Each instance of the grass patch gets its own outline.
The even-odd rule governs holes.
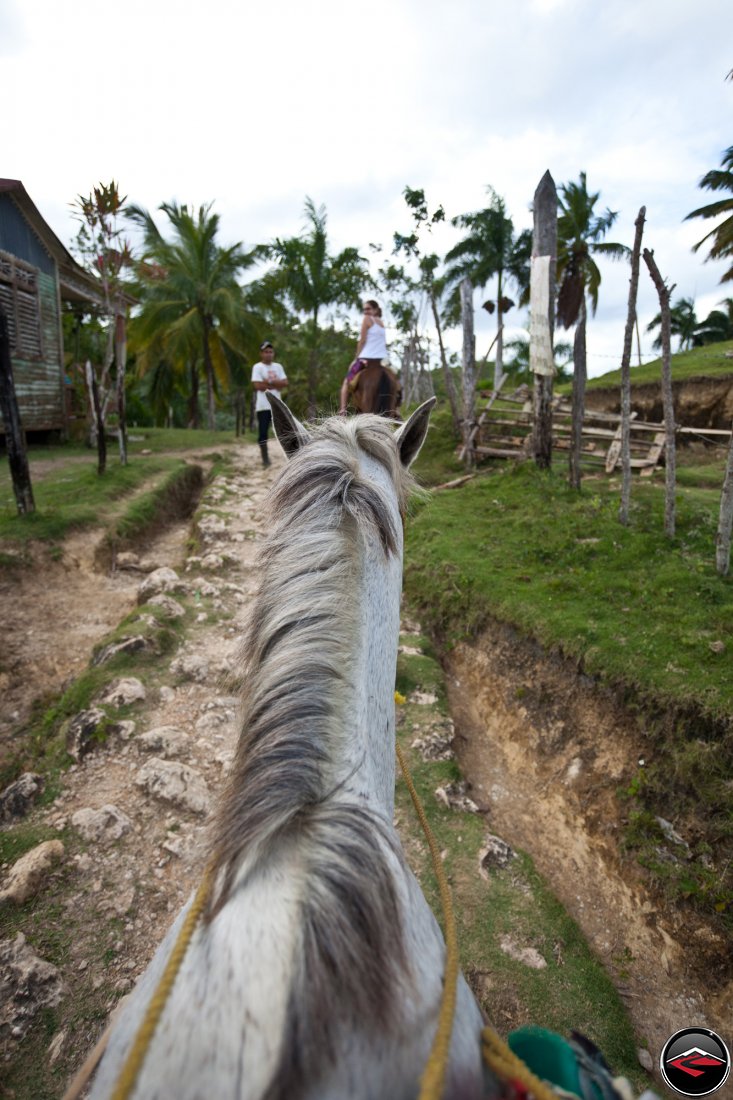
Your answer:
[[[60,462],[58,468],[34,484],[35,512],[26,516],[17,515],[6,459],[0,465],[0,539],[20,545],[35,540],[53,543],[61,541],[71,530],[100,525],[109,513],[119,507],[120,498],[131,494],[152,476],[169,473],[176,467],[176,460],[168,458],[152,458],[146,463],[133,463],[127,466],[111,465],[104,477],[99,477],[94,466]]]
[[[582,664],[587,673],[624,684],[674,704],[696,704],[718,717],[733,710],[733,686],[727,671],[733,639],[733,583],[714,572],[715,492],[704,489],[689,490],[678,499],[678,534],[671,544],[663,534],[663,496],[655,487],[635,483],[629,528],[617,523],[618,496],[605,481],[594,482],[591,490],[579,494],[570,490],[563,479],[525,464],[482,476],[457,491],[436,495],[415,517],[407,533],[405,588],[424,625],[450,640],[473,635],[492,618],[516,625],[549,648],[558,648]],[[710,645],[717,641],[726,647],[720,654]]]
[[[244,437],[236,438],[234,431],[210,431],[205,429],[153,428],[130,428],[130,434],[136,438],[129,442],[128,450],[130,455],[134,455],[143,450],[152,450],[156,455],[172,451],[185,450],[195,451],[212,448],[225,448],[244,441]]]

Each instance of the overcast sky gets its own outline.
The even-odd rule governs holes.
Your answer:
[[[58,236],[68,245],[76,231],[68,203],[101,180],[117,179],[130,200],[154,210],[163,201],[212,202],[221,216],[222,243],[255,243],[301,231],[305,195],[327,206],[331,247],[391,245],[393,231],[411,229],[402,195],[405,185],[424,188],[431,208],[442,202],[449,217],[484,206],[488,183],[504,198],[517,230],[532,226],[529,205],[539,177],[549,168],[558,186],[587,171],[589,190],[601,190],[600,207],[620,212],[609,238],[631,244],[637,209],[647,206],[646,241],[678,296],[694,297],[700,318],[732,291],[718,284],[725,265],[705,262],[690,249],[709,227],[701,221],[683,222],[685,214],[716,197],[696,185],[733,142],[733,83],[724,79],[733,66],[733,1],[722,0],[535,0],[375,0],[359,6],[346,0],[174,3],[170,0],[134,0],[107,6],[92,0],[0,0],[0,58],[4,96],[0,175],[20,179]],[[589,374],[616,368],[622,348],[629,274],[627,265],[604,263],[598,313],[588,329]],[[642,264],[639,304],[643,352],[652,350],[643,328],[658,309],[655,290]],[[443,252],[457,237],[448,225],[437,233],[431,248]],[[489,341],[491,320],[479,310],[478,351]]]

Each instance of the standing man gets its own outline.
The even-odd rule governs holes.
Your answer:
[[[251,378],[253,386],[257,392],[256,405],[259,432],[258,441],[261,451],[263,467],[268,467],[270,463],[267,446],[268,433],[271,421],[271,410],[265,394],[269,392],[276,394],[287,387],[288,383],[283,366],[274,361],[274,349],[272,343],[266,340],[260,345],[261,361],[253,366]]]

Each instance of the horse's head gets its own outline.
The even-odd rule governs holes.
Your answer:
[[[400,462],[404,468],[409,468],[418,455],[426,436],[431,412],[436,402],[436,397],[431,397],[416,409],[409,418],[394,434],[394,438]],[[282,400],[276,394],[268,392],[266,396],[271,406],[275,433],[288,459],[292,458],[298,451],[313,439],[313,433],[296,418]]]

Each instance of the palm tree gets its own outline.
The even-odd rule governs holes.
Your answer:
[[[166,360],[174,374],[190,376],[190,418],[193,426],[198,427],[198,377],[202,367],[207,389],[207,422],[210,429],[215,428],[215,391],[226,387],[229,376],[228,354],[242,355],[253,347],[256,338],[237,278],[239,272],[254,262],[254,253],[246,253],[240,243],[226,248],[218,245],[219,216],[211,211],[212,203],[200,205],[196,214],[186,206],[173,202],[160,205],[173,232],[172,239],[166,239],[148,212],[134,205],[127,208],[126,215],[143,229],[143,258],[138,268],[139,290],[142,308],[132,324],[131,342],[136,350],[139,374]]]
[[[451,224],[468,231],[466,236],[446,254],[447,271],[445,277],[445,285],[455,287],[449,306],[453,315],[457,315],[458,289],[463,278],[468,277],[476,288],[483,289],[495,275],[497,277],[496,296],[483,304],[489,313],[497,313],[497,329],[494,378],[494,388],[498,391],[503,381],[503,315],[516,304],[505,294],[505,283],[511,279],[519,291],[520,305],[525,304],[529,296],[529,274],[532,239],[531,231],[526,230],[515,237],[513,222],[507,214],[504,200],[489,185],[487,189],[490,199],[487,208],[454,217]]]
[[[366,262],[352,246],[333,256],[329,254],[326,225],[327,217],[325,206],[316,207],[312,199],[306,196],[304,212],[306,220],[304,236],[276,240],[260,251],[277,262],[277,270],[266,280],[272,293],[279,289],[286,294],[295,310],[306,315],[310,324],[310,347],[308,371],[308,403],[310,415],[315,415],[320,335],[319,318],[322,309],[330,304],[357,305],[364,290],[370,281]]]
[[[709,171],[700,181],[699,187],[709,190],[728,192],[730,196],[699,208],[688,214],[685,220],[697,217],[705,219],[716,218],[722,215],[728,215],[692,248],[696,252],[705,242],[712,240],[707,260],[733,257],[733,145],[722,153],[721,168]],[[733,263],[721,277],[720,283],[733,280]]]
[[[522,334],[508,341],[504,348],[512,353],[512,357],[506,366],[506,374],[509,379],[518,386],[524,384],[531,386],[533,382],[533,378],[530,368],[530,343],[528,334]],[[569,342],[557,341],[554,345],[555,372],[554,381],[560,383],[570,380],[571,374],[568,368],[572,360],[572,346]]]
[[[680,341],[678,351],[686,350],[701,343],[697,334],[698,324],[693,298],[680,298],[670,309],[670,331],[672,335],[679,337]],[[662,318],[660,312],[651,320],[646,329],[648,333],[661,326]],[[661,331],[654,341],[652,346],[656,349],[662,349]]]
[[[580,172],[579,182],[561,185],[559,202],[557,276],[559,287],[557,306],[558,321],[566,328],[577,325],[574,342],[573,361],[573,435],[570,452],[570,483],[573,488],[580,488],[580,455],[586,373],[586,338],[587,300],[590,300],[592,314],[596,313],[601,274],[594,257],[602,254],[614,259],[626,257],[630,251],[627,246],[602,240],[619,216],[608,208],[601,215],[594,212],[601,192],[588,193],[586,172]]]
[[[696,328],[696,336],[702,345],[724,341],[733,340],[733,298],[726,298],[718,304],[718,308],[710,312],[705,320],[699,323]]]

